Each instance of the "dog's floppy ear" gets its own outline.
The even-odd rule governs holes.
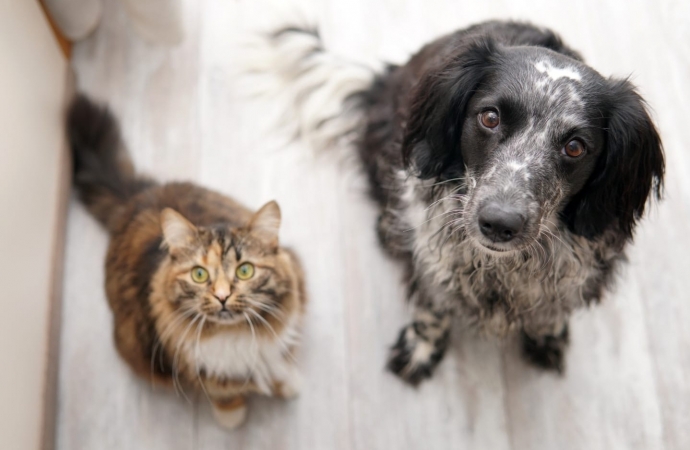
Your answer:
[[[662,193],[665,166],[663,149],[659,135],[646,109],[644,101],[627,80],[609,80],[610,96],[608,118],[606,129],[606,146],[588,183],[571,201],[564,211],[564,218],[573,232],[588,238],[595,238],[612,225],[616,225],[628,238],[632,238],[634,227],[643,214],[650,194],[659,199]]]
[[[452,166],[459,171],[464,170],[460,149],[460,137],[467,106],[492,64],[492,57],[498,52],[492,40],[478,40],[463,53],[446,62],[440,70],[432,70],[421,79],[412,95],[412,100],[403,135],[402,152],[406,167],[412,167],[418,176],[425,179],[437,177]]]

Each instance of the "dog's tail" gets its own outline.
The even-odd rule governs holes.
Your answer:
[[[378,73],[377,68],[344,60],[326,49],[317,30],[302,26],[286,26],[263,37],[252,50],[252,56],[247,59],[246,68],[253,80],[263,77],[264,83],[254,87],[260,94],[279,98],[284,103],[283,118],[294,130],[298,137],[306,139],[315,149],[328,147],[353,137],[360,131],[364,116],[363,111],[367,93]]]
[[[95,217],[110,231],[114,231],[117,222],[127,202],[132,196],[154,184],[154,183],[136,175],[132,163],[122,142],[117,121],[107,108],[95,104],[84,95],[77,95],[69,108],[67,116],[67,130],[73,158],[74,174],[74,182],[81,200]]]

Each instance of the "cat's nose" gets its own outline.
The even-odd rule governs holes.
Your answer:
[[[221,278],[216,281],[213,286],[212,289],[214,297],[220,301],[224,305],[231,293],[231,288],[228,282]]]
[[[218,299],[223,306],[228,299],[229,297],[229,292],[223,291],[217,291],[213,294],[217,301]]]

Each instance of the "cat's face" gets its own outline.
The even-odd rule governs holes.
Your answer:
[[[261,327],[268,316],[280,317],[282,299],[289,294],[290,284],[283,268],[284,263],[278,251],[278,230],[280,223],[280,211],[276,202],[270,202],[256,213],[248,226],[244,228],[231,228],[226,226],[208,227],[196,227],[175,211],[167,209],[162,212],[161,221],[165,243],[171,256],[167,281],[167,296],[182,315],[204,317],[210,322],[229,325],[246,322]]]

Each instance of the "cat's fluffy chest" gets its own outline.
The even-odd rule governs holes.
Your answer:
[[[276,336],[271,333],[263,336],[251,333],[221,332],[195,343],[186,344],[185,351],[188,360],[194,368],[209,378],[231,379],[240,381],[245,380],[251,380],[261,392],[270,395],[276,382],[291,384],[297,373],[289,353],[299,337],[296,320],[293,320]]]

